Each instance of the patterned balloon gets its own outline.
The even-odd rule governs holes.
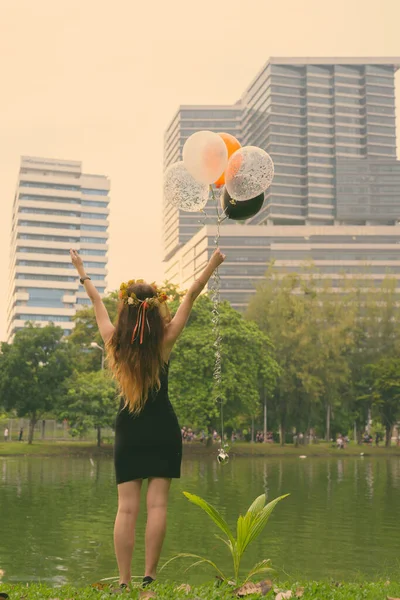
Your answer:
[[[191,176],[184,164],[182,160],[169,166],[165,172],[164,177],[164,197],[167,202],[185,211],[192,212],[201,211],[206,206],[209,195],[209,186],[198,182]]]
[[[265,151],[260,148],[251,146],[247,146],[236,151],[231,157],[225,172],[226,189],[231,197],[238,202],[248,200],[260,195],[269,187],[273,179],[274,173],[274,167],[272,159]]]

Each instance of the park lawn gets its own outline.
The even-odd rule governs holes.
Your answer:
[[[282,584],[276,584],[277,588],[282,591],[292,590],[294,599],[297,593],[302,593],[301,600],[385,600],[389,598],[395,599],[400,598],[400,584],[391,582],[359,583],[351,583],[302,582],[288,585]],[[77,588],[70,586],[55,588],[41,584],[13,585],[0,584],[0,592],[8,592],[10,600],[16,599],[21,600],[103,600],[112,597],[109,586],[99,590],[90,586],[83,588]],[[120,597],[134,599],[154,597],[160,600],[231,600],[236,597],[231,588],[227,586],[217,587],[213,584],[193,587],[189,590],[183,589],[179,590],[177,584],[168,583],[151,586],[155,596],[148,596],[139,589],[124,593]],[[271,591],[263,598],[272,599],[276,597],[275,591]],[[262,596],[253,594],[246,596],[249,600]]]
[[[104,445],[99,448],[91,442],[69,441],[35,441],[30,445],[26,442],[0,442],[0,456],[79,456],[87,457],[92,456],[112,456],[112,445]]]
[[[344,449],[340,450],[330,442],[320,442],[316,444],[302,445],[296,447],[292,444],[288,444],[282,447],[278,444],[248,443],[237,443],[233,444],[230,451],[232,455],[267,455],[271,456],[275,455],[280,456],[285,455],[313,457],[314,456],[360,456],[363,452],[365,456],[386,456],[389,454],[400,455],[400,447],[392,445],[390,448],[385,448],[382,444],[378,447],[361,445],[350,443]]]
[[[396,446],[387,449],[383,446],[378,447],[350,444],[343,450],[339,450],[330,443],[321,442],[321,443],[295,447],[292,443],[282,447],[278,444],[246,443],[234,443],[229,452],[232,457],[265,456],[269,457],[278,456],[290,456],[323,457],[332,456],[336,457],[353,456],[360,456],[362,452],[366,456],[374,456],[385,457],[393,455],[400,455],[400,447]],[[113,448],[112,444],[104,444],[99,448],[92,442],[68,441],[34,441],[32,445],[22,442],[0,442],[0,456],[54,456],[97,457],[112,456]],[[184,456],[215,455],[219,446],[215,444],[209,448],[200,442],[184,443]]]

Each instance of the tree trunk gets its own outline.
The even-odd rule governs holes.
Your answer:
[[[265,391],[264,393],[264,440],[263,440],[265,444],[267,441],[267,399]]]
[[[32,416],[29,422],[28,442],[28,444],[32,444],[34,435],[34,429],[37,422],[37,419],[35,414],[34,416]]]
[[[393,430],[393,425],[389,424],[386,424],[386,434],[385,445],[387,448],[391,446],[391,441]]]
[[[100,447],[101,445],[101,427],[97,427],[97,447]]]
[[[285,445],[285,428],[282,422],[281,422],[279,426],[279,427],[280,445],[283,446]]]
[[[44,440],[45,438],[45,429],[46,421],[44,420],[42,420],[42,426],[41,439]]]
[[[251,434],[251,443],[254,443],[254,416],[252,416]]]
[[[329,404],[327,405],[326,420],[326,441],[328,442],[330,441],[331,433],[331,423],[330,425],[331,419],[331,405]]]

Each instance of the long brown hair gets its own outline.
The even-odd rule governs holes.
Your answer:
[[[131,413],[137,414],[144,408],[149,392],[152,388],[160,388],[160,373],[164,366],[162,347],[164,335],[164,319],[158,305],[148,309],[145,315],[146,320],[142,344],[138,334],[132,342],[132,335],[138,322],[140,305],[131,305],[119,300],[118,315],[114,333],[107,346],[108,361],[115,378],[119,385],[121,396],[125,399],[125,404]],[[128,296],[133,292],[140,301],[157,296],[157,292],[152,286],[145,283],[136,283],[128,287]]]

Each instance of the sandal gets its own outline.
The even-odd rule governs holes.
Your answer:
[[[150,585],[156,580],[149,576],[145,576],[143,579],[142,586],[142,588],[145,588]]]

